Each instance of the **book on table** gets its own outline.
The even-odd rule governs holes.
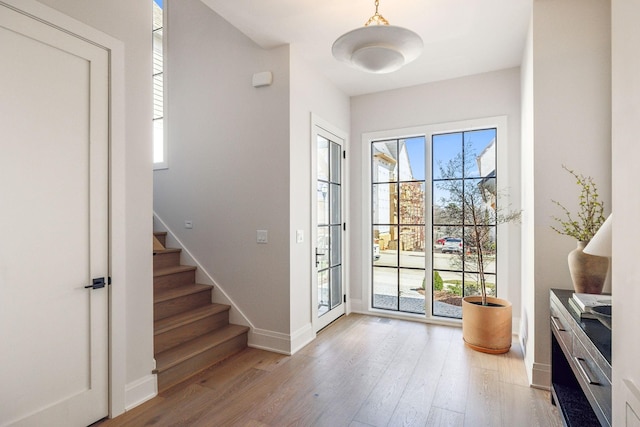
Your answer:
[[[581,309],[576,301],[572,298],[568,300],[570,308],[574,311],[574,313],[580,317],[582,319],[597,319],[597,316],[590,311]]]
[[[587,308],[603,305],[611,305],[611,295],[594,294],[578,293],[573,293],[572,301],[577,305],[581,312],[587,311]]]

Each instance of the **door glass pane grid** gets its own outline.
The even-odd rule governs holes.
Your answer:
[[[432,159],[433,181],[432,204],[433,219],[432,232],[434,247],[432,254],[433,276],[432,281],[433,303],[433,314],[437,316],[461,318],[461,300],[464,296],[480,294],[480,270],[484,270],[489,295],[496,295],[496,229],[495,224],[496,194],[496,128],[473,131],[434,135],[432,139]],[[483,218],[480,222],[490,226],[474,228],[473,212]],[[478,254],[478,243],[482,250],[482,259]]]
[[[397,185],[392,183],[383,183],[379,184],[373,184],[372,193],[372,215],[374,224],[397,224],[398,220],[397,213],[395,208],[397,196]]]
[[[330,266],[335,269],[341,265],[342,254],[341,250],[342,244],[342,230],[340,225],[330,225],[331,232],[329,254],[330,252]]]
[[[397,179],[397,140],[392,140],[388,141],[372,142],[372,183],[376,183],[395,182]]]
[[[393,268],[379,267],[374,266],[372,275],[373,287],[372,285],[373,293],[372,303],[374,308],[398,311],[399,309],[399,302],[398,269]]]
[[[374,266],[398,267],[398,257],[394,255],[393,251],[389,250],[390,244],[398,235],[398,226],[380,225],[373,226],[373,262]]]
[[[331,142],[330,155],[331,162],[330,175],[330,180],[332,183],[341,184],[341,170],[340,166],[341,160],[341,155],[342,151],[340,145],[335,143],[336,142]]]
[[[424,182],[401,182],[399,185],[399,222],[404,225],[416,225],[425,224],[425,183]]]
[[[425,314],[426,310],[424,294],[425,276],[425,269],[413,269],[401,268],[399,271],[399,286],[400,290],[399,307],[399,311],[412,313]]]
[[[329,225],[329,205],[330,207],[328,196],[329,198],[329,184],[324,181],[317,181],[317,223],[321,225]]]
[[[318,315],[319,317],[328,312],[330,304],[329,295],[329,270],[318,271]]]
[[[424,137],[373,142],[371,159],[372,187],[372,242],[373,246],[372,307],[382,309],[425,314],[425,308],[425,200],[425,158],[426,146]]]
[[[331,303],[331,309],[334,309],[342,303],[342,270],[340,265],[330,269],[330,283],[331,289],[330,293]]]
[[[322,316],[342,303],[343,296],[342,285],[342,223],[341,212],[342,208],[341,197],[341,165],[342,151],[340,145],[318,135],[317,142],[317,208],[318,238],[316,256],[316,265],[318,269],[318,317]]]
[[[330,202],[329,206],[330,212],[330,222],[333,226],[341,223],[341,186],[338,184],[331,183],[329,189],[330,187]]]
[[[399,235],[400,245],[400,255],[399,259],[400,267],[420,269],[424,271],[425,265],[425,227],[423,226],[401,226]]]
[[[330,237],[330,226],[319,226],[317,230],[317,238],[316,259],[317,269],[322,270],[329,268],[329,259]]]
[[[329,181],[329,141],[325,138],[321,136],[317,136],[317,179],[323,181]]]

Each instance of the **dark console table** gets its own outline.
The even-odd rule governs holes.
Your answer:
[[[611,426],[612,418],[611,395],[611,330],[598,320],[581,318],[568,303],[574,291],[566,290],[552,289],[550,293],[551,328],[551,382],[552,402],[558,406],[565,425],[570,427]]]

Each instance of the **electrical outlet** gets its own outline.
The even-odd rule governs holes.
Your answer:
[[[266,244],[268,241],[268,231],[266,230],[257,230],[257,243],[264,244]]]
[[[303,243],[304,241],[304,231],[299,229],[300,230],[296,230],[296,243]]]
[[[184,225],[186,229],[192,229],[193,227],[193,222],[190,220],[185,220]]]

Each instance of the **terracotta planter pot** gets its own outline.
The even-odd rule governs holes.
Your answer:
[[[576,249],[570,252],[568,256],[568,264],[575,291],[579,293],[601,294],[607,274],[609,265],[609,258],[591,255],[582,252],[588,241],[578,241]]]
[[[511,346],[512,340],[512,304],[507,300],[491,297],[487,297],[487,302],[491,305],[485,306],[481,305],[482,298],[479,296],[469,296],[462,299],[463,340],[468,347],[481,352],[493,354],[499,354],[508,352]]]

